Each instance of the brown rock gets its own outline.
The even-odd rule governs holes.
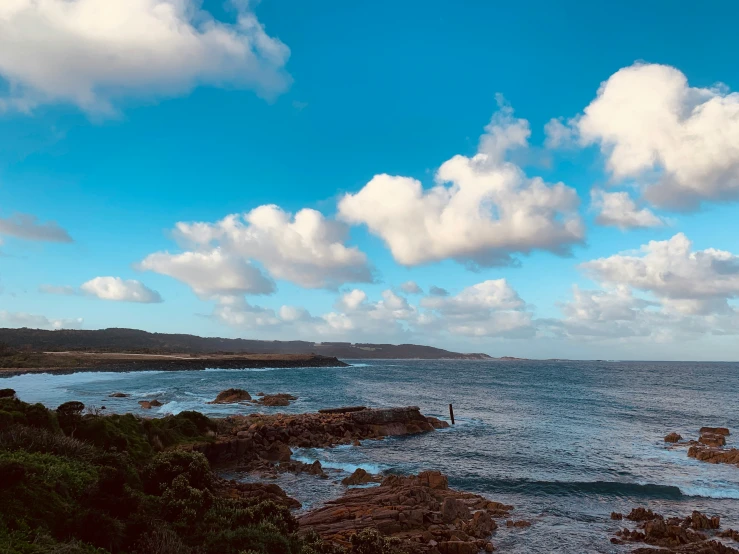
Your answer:
[[[442,518],[445,523],[451,523],[458,519],[466,520],[470,519],[470,514],[469,509],[464,502],[456,498],[448,498],[450,497],[444,499],[441,509]]]
[[[110,394],[109,397],[114,398],[125,398],[130,396],[131,395],[119,392],[115,392]]]
[[[612,520],[622,520],[623,518],[623,514],[616,512],[612,512],[610,517],[611,517]]]
[[[153,407],[159,407],[163,405],[161,402],[156,399],[149,401],[143,400],[138,402],[141,408],[144,409],[150,409]]]
[[[671,432],[673,433],[670,433],[664,437],[664,442],[669,443],[676,443],[682,440],[682,436],[675,432]]]
[[[506,522],[506,526],[510,528],[525,528],[531,526],[531,522],[524,520],[515,521],[511,520],[507,520]]]
[[[296,400],[298,398],[292,395],[283,393],[268,395],[262,395],[264,396],[255,402],[261,405],[274,407],[277,406],[288,406],[292,400]]]
[[[248,401],[252,399],[251,395],[246,390],[240,389],[232,388],[220,392],[214,400],[208,403],[211,404],[222,404],[235,403],[244,401]]]
[[[695,530],[718,529],[720,526],[720,516],[709,517],[697,511],[694,510],[690,518],[690,527]]]
[[[701,435],[699,439],[699,443],[712,447],[721,447],[725,445],[726,441],[725,436],[721,434],[710,433],[706,433]]]
[[[292,451],[288,445],[280,441],[276,441],[271,444],[267,450],[261,453],[261,457],[269,461],[278,462],[288,461],[291,459]]]
[[[381,478],[373,475],[361,468],[359,468],[353,472],[352,475],[342,480],[342,484],[347,486],[358,485],[366,484],[381,481]]]
[[[708,433],[713,434],[717,434],[725,436],[729,436],[730,432],[728,428],[722,427],[702,427],[699,432],[702,434]]]

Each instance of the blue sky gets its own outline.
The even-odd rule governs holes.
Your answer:
[[[739,197],[739,96],[739,76],[731,55],[739,45],[733,27],[739,8],[733,1],[696,5],[668,2],[601,4],[527,2],[514,5],[486,2],[296,2],[265,0],[258,4],[156,0],[54,0],[44,5],[22,0],[0,11],[0,325],[79,328],[132,327],[154,331],[262,338],[425,343],[459,350],[534,357],[673,359],[737,359],[739,274],[737,204]],[[256,208],[270,205],[259,225],[241,218]],[[193,222],[205,223],[210,240],[199,240]],[[217,224],[232,213],[239,217],[235,228]],[[292,217],[306,208],[305,225],[295,227]],[[432,286],[446,290],[446,296],[429,294]]]

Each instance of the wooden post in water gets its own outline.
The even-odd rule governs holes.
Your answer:
[[[453,424],[455,424],[455,421],[453,409],[453,406],[450,402],[449,406],[449,410],[451,422]]]

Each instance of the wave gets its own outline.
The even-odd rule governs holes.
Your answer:
[[[660,499],[679,499],[686,495],[677,486],[606,481],[577,482],[555,481],[540,481],[521,479],[508,480],[504,479],[484,479],[477,482],[475,488],[481,489],[487,492],[504,492],[534,495],[581,496],[595,495],[625,497],[636,497]]]
[[[372,474],[381,474],[385,469],[383,466],[369,463],[346,463],[319,459],[323,468],[340,470],[350,474],[360,468]],[[309,464],[313,463],[317,458],[306,457],[308,456],[293,455],[294,460]]]

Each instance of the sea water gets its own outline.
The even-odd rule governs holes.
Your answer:
[[[449,476],[451,485],[515,506],[514,518],[532,520],[532,527],[521,529],[500,528],[492,540],[500,552],[627,552],[631,548],[610,544],[609,539],[623,523],[610,520],[611,511],[625,512],[642,505],[666,515],[689,515],[693,510],[722,515],[722,528],[739,528],[739,467],[708,464],[689,459],[684,448],[670,449],[662,437],[673,430],[688,438],[697,438],[700,426],[726,426],[735,431],[728,444],[739,447],[739,363],[698,363],[531,361],[363,361],[341,368],[327,368],[110,373],[96,372],[61,375],[35,374],[2,379],[1,386],[15,389],[21,399],[53,407],[71,399],[112,412],[132,412],[154,417],[193,409],[214,417],[255,411],[300,413],[347,405],[384,406],[418,405],[424,414],[448,419],[448,404],[453,404],[457,424],[448,429],[421,435],[363,442],[359,447],[342,446],[331,449],[299,449],[293,456],[306,463],[319,459],[332,477],[326,481],[310,475],[283,475],[276,481],[308,508],[343,493],[338,481],[359,466],[373,473],[410,472],[436,468]],[[252,393],[292,393],[300,398],[288,407],[272,408],[257,406],[207,404],[221,390],[233,387],[243,388]],[[154,398],[166,403],[162,407],[142,411],[137,402]],[[113,391],[132,395],[126,399],[108,398]]]

